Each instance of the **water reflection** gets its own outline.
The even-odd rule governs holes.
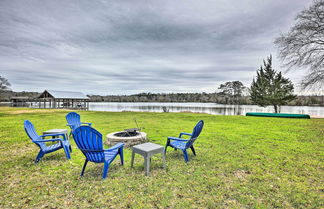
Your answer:
[[[205,113],[219,115],[244,115],[248,112],[274,112],[273,107],[269,106],[265,108],[254,105],[227,105],[211,103],[125,103],[103,102],[97,103],[90,103],[89,110],[102,111],[109,111],[118,112],[125,111],[148,112],[163,112],[163,107],[171,112],[186,112]],[[324,107],[302,106],[281,106],[281,113],[287,113],[308,114],[312,116],[324,116]]]

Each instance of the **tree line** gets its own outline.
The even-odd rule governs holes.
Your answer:
[[[90,99],[91,102],[195,102],[208,103],[229,104],[248,105],[256,103],[251,100],[250,92],[249,88],[245,87],[240,81],[229,81],[219,86],[219,92],[209,93],[142,93],[131,95],[109,95],[105,96],[99,95],[87,95]],[[292,101],[287,102],[287,105],[306,106],[313,105],[324,106],[324,96],[318,96],[315,95],[311,96],[298,96]],[[37,92],[15,92],[9,89],[9,85],[4,89],[0,89],[0,102],[9,102],[11,97],[16,96],[20,96],[29,97],[30,101],[34,101],[41,94]]]
[[[142,94],[126,95],[117,95],[119,96],[113,95],[104,96],[98,95],[88,95],[91,102],[196,102],[207,103],[230,104],[247,105],[256,104],[251,101],[250,96],[242,96],[238,98],[234,98],[230,95],[223,95],[223,93],[172,93],[168,94],[154,93],[140,93]],[[309,95],[307,96],[297,96],[294,100],[287,103],[287,105],[302,106],[324,106],[324,96],[314,95]]]
[[[223,104],[252,104],[248,96],[243,96],[237,99],[233,99],[232,95],[225,95],[222,93],[208,93],[202,92],[204,93],[143,93],[131,95],[109,95],[105,96],[97,95],[88,95],[91,101],[96,102],[196,102],[207,103],[207,102]]]
[[[233,96],[225,96],[221,93],[172,93],[168,94],[154,93],[139,93],[141,94],[127,95],[110,95],[106,96],[96,95],[88,95],[91,102],[195,102],[208,103],[231,104],[241,104],[239,105],[248,104],[253,104],[249,96],[243,96],[238,99],[238,101],[233,101]],[[308,95],[304,96],[302,95],[297,97],[294,101],[288,103],[288,105],[305,106],[313,105],[324,106],[324,96],[314,95]],[[0,102],[10,102],[10,97],[17,96],[25,96],[30,98],[30,101],[33,101],[33,98],[36,98],[41,94],[37,92],[27,92],[1,91],[0,89]]]

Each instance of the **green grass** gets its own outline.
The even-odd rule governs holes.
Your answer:
[[[205,120],[205,127],[200,137],[195,144],[197,156],[189,152],[190,163],[186,164],[180,151],[167,150],[167,170],[162,170],[162,162],[159,156],[153,157],[152,162],[151,177],[144,176],[142,156],[136,155],[134,168],[130,168],[131,150],[125,149],[125,166],[120,166],[118,157],[112,164],[106,180],[101,180],[102,164],[89,163],[84,176],[79,176],[85,158],[72,141],[73,151],[71,161],[66,160],[63,150],[46,155],[39,164],[33,164],[39,148],[29,140],[23,129],[23,120],[27,119],[33,122],[39,134],[51,128],[66,128],[65,114],[69,111],[61,110],[44,110],[0,108],[0,208],[40,208],[44,207],[53,208],[107,207],[114,208],[274,208],[323,208],[323,161],[324,119],[290,119],[235,116],[218,116],[203,114],[177,113],[145,113],[123,112],[119,113],[103,112],[79,111],[84,122],[92,122],[94,127],[104,135],[127,128],[135,127],[133,119],[136,118],[140,126],[144,126],[151,142],[164,145],[168,136],[177,136],[180,131],[190,132],[197,121],[201,119]]]

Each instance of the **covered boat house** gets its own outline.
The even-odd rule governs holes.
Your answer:
[[[10,97],[11,106],[14,107],[28,107],[28,103],[27,102],[29,101],[29,97],[19,96],[14,96]]]
[[[58,108],[77,109],[88,110],[89,108],[89,97],[80,92],[59,91],[49,90],[45,90],[38,98],[38,104],[35,104],[40,108]]]

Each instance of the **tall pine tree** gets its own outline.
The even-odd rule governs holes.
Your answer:
[[[286,104],[291,101],[297,97],[293,94],[294,87],[292,83],[288,78],[284,78],[280,72],[275,71],[272,67],[272,58],[271,54],[267,61],[263,60],[263,67],[262,64],[260,68],[257,72],[257,76],[255,80],[254,78],[251,85],[250,92],[251,100],[258,105],[264,107],[269,105],[273,106],[276,113],[280,112],[280,106]]]

